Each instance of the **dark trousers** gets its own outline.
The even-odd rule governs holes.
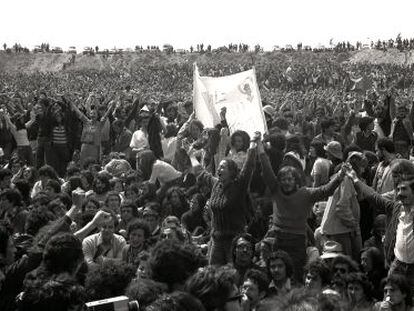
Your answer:
[[[52,144],[51,147],[50,161],[50,165],[54,168],[60,177],[62,177],[65,175],[67,166],[70,160],[70,156],[69,149],[68,145],[64,144]]]
[[[20,160],[25,162],[28,166],[32,166],[33,165],[34,159],[32,149],[30,145],[28,146],[18,146],[17,149],[17,153]]]
[[[298,282],[302,282],[303,278],[303,269],[306,263],[306,239],[305,235],[295,234],[280,231],[276,231],[271,235],[275,237],[275,247],[288,253],[293,261],[294,267],[294,277]]]
[[[46,164],[50,166],[51,147],[51,143],[49,138],[38,138],[38,145],[36,155],[36,167],[39,168]]]
[[[231,245],[234,237],[218,238],[216,238],[212,237],[210,241],[211,245],[210,244],[211,249],[209,259],[209,265],[224,265],[228,263],[232,262]]]

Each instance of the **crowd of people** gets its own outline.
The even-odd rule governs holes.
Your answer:
[[[251,135],[242,130],[229,132],[225,107],[220,112],[221,123],[208,129],[195,117],[191,97],[192,64],[161,64],[151,63],[129,70],[95,71],[89,70],[52,73],[0,73],[0,310],[83,310],[88,302],[120,296],[139,303],[139,310],[218,310],[260,311],[265,310],[413,310],[414,268],[414,165],[412,157],[414,109],[412,102],[413,76],[411,68],[388,65],[338,63],[336,54],[307,55],[302,61],[276,58],[266,63],[261,57],[255,62],[268,132]],[[213,58],[199,65],[202,74],[220,76],[248,69],[251,62],[227,62]]]

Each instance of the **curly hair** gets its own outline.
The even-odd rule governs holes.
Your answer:
[[[230,143],[233,148],[234,146],[234,145],[236,137],[241,137],[243,144],[241,150],[246,152],[249,146],[250,142],[250,137],[247,132],[241,130],[237,130],[231,135],[230,139]]]
[[[79,263],[83,261],[84,257],[82,249],[82,244],[80,240],[70,233],[63,233],[54,236],[49,240],[45,247],[43,254],[43,264],[46,270],[51,274],[56,274],[60,273],[65,272],[71,273],[77,267]]]
[[[364,273],[358,272],[352,272],[346,276],[346,282],[347,286],[350,284],[358,284],[362,286],[363,290],[366,300],[371,301],[373,300],[373,286],[366,275]]]
[[[87,205],[91,202],[92,203],[96,206],[96,210],[99,210],[100,206],[100,202],[97,199],[92,196],[89,197],[85,199],[87,200],[84,200],[81,206],[81,210],[83,214],[84,213]]]
[[[143,220],[139,219],[137,219],[128,225],[127,230],[127,234],[128,238],[129,236],[134,230],[138,230],[139,229],[143,230],[145,239],[147,239],[149,238],[151,234],[149,226],[147,222]]]
[[[399,274],[391,274],[385,279],[383,283],[385,288],[386,285],[392,285],[393,287],[397,287],[401,292],[401,293],[406,295],[405,300],[406,307],[407,306],[411,306],[413,305],[412,296],[412,290],[407,279],[405,275]]]
[[[4,189],[0,194],[0,199],[2,199],[4,198],[11,203],[12,203],[13,206],[22,206],[22,196],[18,190],[12,189]]]
[[[28,213],[25,224],[25,233],[34,236],[39,232],[40,228],[44,227],[46,225],[51,221],[55,219],[55,215],[46,207],[39,207],[41,208],[33,209]]]
[[[96,266],[89,270],[86,279],[85,289],[88,300],[98,300],[110,297],[119,296],[124,294],[126,289],[131,281],[135,276],[136,268],[133,266],[124,262],[114,261],[105,261],[102,265]]]
[[[54,168],[48,165],[43,165],[38,171],[38,175],[39,177],[44,176],[48,177],[51,179],[53,179],[59,181],[59,178],[57,173]]]
[[[256,269],[251,269],[246,272],[246,273],[244,277],[244,280],[250,280],[254,282],[258,286],[259,292],[267,292],[270,281],[267,275],[267,274],[260,270]]]
[[[297,168],[296,168],[292,166],[285,166],[281,168],[278,173],[277,176],[278,181],[280,182],[283,177],[291,173],[295,180],[295,182],[300,188],[302,185],[303,184],[301,175]]]
[[[208,266],[200,270],[191,277],[188,280],[185,285],[185,290],[200,300],[208,311],[212,311],[223,307],[230,296],[236,284],[236,271],[228,266],[223,266],[219,267],[213,266]]]
[[[110,178],[108,178],[108,176],[104,174],[98,174],[95,178],[93,182],[93,189],[95,193],[99,193],[99,191],[97,192],[96,184],[97,180],[101,181],[105,186],[103,190],[103,194],[104,193],[110,190]]]
[[[189,244],[184,244],[178,241],[166,239],[158,242],[152,250],[149,262],[149,266],[152,274],[152,278],[157,281],[166,283],[171,288],[173,284],[177,284],[184,283],[198,268],[204,264],[201,255],[193,245]]]
[[[313,273],[319,276],[321,279],[322,286],[326,286],[330,284],[331,280],[331,272],[328,265],[324,262],[321,260],[316,260],[308,263],[305,267],[305,277],[307,273]]]
[[[285,265],[286,269],[286,275],[289,279],[293,274],[294,270],[294,266],[293,261],[290,255],[286,252],[281,250],[277,250],[277,251],[271,253],[267,260],[266,261],[266,265],[269,275],[271,275],[270,270],[269,272],[271,262],[277,259],[278,259],[282,260]]]
[[[332,260],[331,265],[331,269],[332,271],[336,264],[344,264],[348,265],[349,269],[349,272],[358,272],[359,270],[358,264],[353,260],[350,257],[343,255],[340,254]]]
[[[64,273],[61,274],[53,275],[47,278],[39,278],[35,279],[31,282],[26,282],[25,292],[17,299],[18,311],[47,311],[58,310],[67,311],[76,309],[84,304],[86,300],[84,288],[77,283],[77,281],[68,274]]]
[[[144,308],[152,303],[165,292],[169,291],[165,284],[157,282],[153,280],[149,279],[138,279],[140,280],[135,280],[130,283],[126,291],[126,296],[128,296],[130,300],[138,300],[140,307],[144,307]]]

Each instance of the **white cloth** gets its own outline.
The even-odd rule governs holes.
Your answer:
[[[146,133],[141,130],[138,130],[134,132],[132,137],[131,139],[130,146],[131,148],[140,150],[149,149],[148,135]]]
[[[172,161],[174,157],[176,151],[177,145],[177,137],[170,137],[168,138],[163,138],[161,142],[163,151],[164,157],[165,160]]]
[[[396,258],[401,262],[410,264],[414,263],[414,235],[413,228],[414,210],[412,210],[408,213],[406,213],[402,206],[401,211],[399,218],[399,222],[397,227],[396,240],[394,251]]]
[[[165,185],[165,184],[174,180],[180,177],[182,173],[177,170],[172,166],[164,161],[156,160],[154,163],[150,179],[149,181],[154,184],[157,180],[159,181],[161,186]]]

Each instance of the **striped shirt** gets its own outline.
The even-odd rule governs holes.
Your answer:
[[[65,128],[64,126],[57,126],[53,128],[52,136],[53,138],[53,143],[56,144],[67,144],[67,140]]]

